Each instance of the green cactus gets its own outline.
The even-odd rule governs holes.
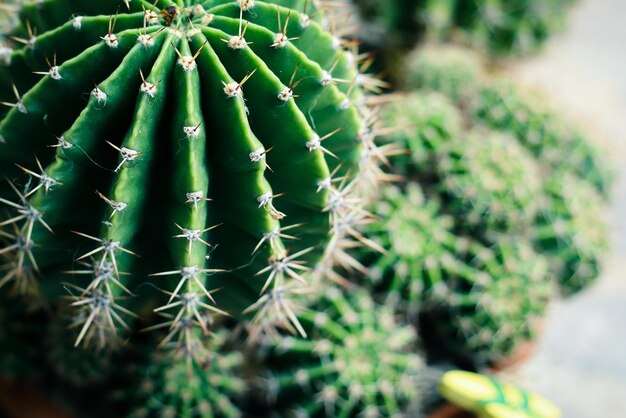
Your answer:
[[[335,288],[330,288],[314,305],[311,310],[299,313],[301,324],[311,333],[311,340],[288,336],[272,348],[266,361],[272,364],[273,374],[264,386],[276,390],[278,395],[277,406],[292,412],[294,416],[306,416],[349,417],[359,413],[365,416],[409,416],[412,403],[418,394],[416,378],[423,366],[419,356],[413,353],[416,338],[415,331],[410,327],[396,324],[392,310],[389,306],[375,304],[367,293],[353,289],[350,296],[343,295]]]
[[[491,56],[523,55],[533,52],[543,45],[552,34],[562,28],[566,11],[574,1],[570,0],[466,0],[423,0],[419,1],[397,0],[390,1],[374,0],[359,0],[355,2],[359,7],[362,19],[367,23],[368,30],[378,35],[373,39],[375,43],[385,49],[391,44],[395,47],[410,47],[418,40],[429,39],[459,42],[477,48],[486,50]],[[370,34],[363,34],[367,38]]]
[[[9,295],[0,291],[0,376],[4,379],[22,381],[41,378],[42,374],[42,366],[44,362],[42,354],[37,348],[40,343],[42,330],[45,329],[47,319],[43,311],[38,308],[32,308],[24,311],[25,302],[20,295]]]
[[[159,417],[163,418],[186,417],[210,418],[215,417],[238,417],[242,415],[240,403],[246,389],[246,385],[240,375],[243,362],[243,353],[228,348],[228,336],[221,332],[211,339],[210,351],[207,351],[201,361],[189,361],[184,357],[167,355],[160,353],[153,354],[153,360],[141,370],[138,391],[131,403],[136,405],[134,410],[129,414],[129,418],[144,418]]]
[[[447,45],[428,44],[414,50],[406,60],[406,69],[403,76],[402,84],[405,89],[411,90],[418,89],[440,93],[448,97],[455,102],[464,102],[475,95],[475,91],[484,76],[480,57],[474,52],[465,48]]]
[[[425,293],[436,294],[447,291],[444,280],[450,272],[461,274],[466,268],[458,256],[466,251],[469,241],[453,234],[453,218],[441,214],[441,209],[435,198],[426,200],[419,186],[415,183],[408,183],[404,190],[391,186],[386,187],[379,202],[373,207],[373,211],[381,216],[381,220],[368,225],[366,230],[367,236],[385,249],[385,253],[368,250],[362,252],[362,262],[369,267],[368,277],[377,293],[385,296],[390,305],[399,307],[413,317],[417,316]]]
[[[610,169],[602,160],[600,152],[581,132],[558,116],[543,103],[546,100],[533,94],[524,92],[510,83],[501,81],[481,86],[473,100],[473,119],[478,123],[482,123],[492,128],[508,132],[514,136],[550,170],[567,171],[594,185],[597,190],[605,196],[609,194],[612,174]]]
[[[481,237],[489,241],[494,233],[503,232],[522,234],[528,230],[533,223],[538,209],[537,197],[542,191],[539,168],[536,162],[514,138],[497,132],[476,128],[474,130],[452,139],[436,151],[437,155],[436,171],[438,179],[432,187],[437,194],[441,195],[447,212],[452,215],[461,231],[472,236]]]
[[[553,284],[549,279],[547,261],[533,251],[532,247],[519,240],[514,241],[502,237],[492,249],[474,243],[469,247],[466,273],[462,275],[448,274],[446,280],[447,292],[437,295],[428,296],[421,311],[420,324],[432,357],[439,358],[443,351],[465,367],[477,369],[496,364],[512,355],[524,343],[537,337],[541,320],[553,295]]]
[[[557,174],[546,181],[547,195],[541,205],[534,235],[537,248],[549,258],[553,270],[557,275],[559,287],[563,295],[570,295],[578,292],[591,284],[600,274],[602,263],[608,252],[608,228],[605,208],[597,203],[602,200],[596,190],[587,183],[571,175],[565,174]]]
[[[44,0],[25,4],[20,14],[20,24],[13,33],[14,47],[0,69],[0,101],[5,104],[0,123],[0,170],[9,179],[0,186],[3,235],[8,242],[1,250],[14,265],[1,280],[19,285],[34,274],[44,301],[55,302],[68,288],[81,325],[76,330],[76,345],[88,340],[100,346],[124,339],[136,315],[155,303],[158,311],[176,314],[169,323],[183,343],[187,325],[204,329],[200,312],[237,315],[291,283],[305,282],[304,274],[326,254],[327,244],[339,241],[337,225],[359,204],[352,192],[364,152],[372,148],[364,119],[363,88],[368,86],[369,77],[357,77],[356,57],[319,24],[323,16],[305,1],[213,1],[161,2],[160,8],[145,1],[84,1]],[[168,295],[136,298],[133,291],[147,281]],[[222,289],[214,302],[213,288]],[[345,180],[340,185],[331,175]]]
[[[401,97],[385,106],[381,114],[381,118],[386,126],[394,127],[394,131],[388,134],[384,140],[397,144],[410,153],[393,157],[393,164],[395,171],[409,178],[417,176],[429,176],[433,171],[434,160],[433,153],[453,138],[462,134],[462,115],[446,97],[436,93],[425,93],[423,94],[412,94]]]

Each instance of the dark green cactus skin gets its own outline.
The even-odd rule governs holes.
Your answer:
[[[327,290],[323,296],[306,311],[299,314],[300,321],[310,335],[311,339],[288,337],[270,349],[269,357],[265,361],[272,365],[273,374],[264,385],[270,392],[270,401],[277,394],[276,411],[290,411],[279,416],[311,417],[398,416],[412,416],[409,408],[418,394],[416,379],[423,366],[419,356],[413,353],[416,337],[413,327],[396,324],[391,306],[375,304],[367,293],[354,288],[348,296],[334,288]]]
[[[0,140],[0,171],[7,179],[0,187],[0,225],[12,266],[1,281],[19,285],[27,275],[38,277],[41,299],[52,303],[69,290],[82,327],[77,327],[77,344],[88,339],[102,346],[121,337],[132,326],[134,315],[156,305],[175,316],[168,324],[183,335],[186,325],[203,327],[200,312],[227,313],[238,317],[260,298],[271,298],[276,290],[302,280],[303,263],[313,266],[321,259],[345,196],[329,180],[330,174],[356,178],[365,129],[354,54],[344,52],[337,39],[321,27],[322,12],[309,19],[313,7],[301,0],[283,1],[162,1],[157,7],[146,1],[44,0],[25,4],[20,14],[20,25],[12,32],[13,50],[5,53],[0,70]],[[152,286],[171,293],[135,298],[139,286],[146,294]],[[220,287],[215,303],[209,291]]]

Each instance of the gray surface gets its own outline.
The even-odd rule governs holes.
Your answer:
[[[554,39],[543,53],[515,68],[515,74],[522,81],[547,91],[552,102],[588,131],[589,135],[604,147],[619,172],[610,213],[614,244],[612,254],[608,254],[605,273],[599,282],[588,291],[569,300],[556,303],[549,313],[545,326],[546,332],[540,340],[534,358],[516,371],[512,372],[510,377],[524,386],[538,390],[563,408],[563,418],[626,418],[626,276],[626,127],[626,0],[584,0],[577,8],[571,17],[568,30]]]

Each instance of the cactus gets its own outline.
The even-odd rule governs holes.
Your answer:
[[[521,344],[536,337],[536,325],[543,314],[553,293],[553,285],[548,272],[546,259],[534,252],[529,241],[519,236],[514,244],[507,237],[491,235],[495,243],[489,248],[472,238],[452,233],[453,218],[443,214],[436,197],[425,200],[417,183],[408,183],[402,192],[394,186],[389,186],[375,208],[384,219],[368,226],[367,235],[388,251],[384,254],[377,254],[370,250],[361,253],[363,264],[370,266],[369,285],[399,311],[408,313],[410,318],[419,317],[424,342],[433,361],[452,360],[468,367],[483,367],[501,360],[514,352]]]
[[[506,131],[514,136],[550,170],[569,172],[590,183],[606,197],[609,193],[612,175],[610,168],[602,160],[599,150],[577,129],[557,115],[542,103],[544,99],[521,90],[510,83],[502,81],[482,86],[477,92],[472,104],[473,119],[494,129]]]
[[[602,263],[608,252],[608,229],[604,207],[598,204],[601,199],[596,190],[587,183],[571,175],[557,173],[546,181],[547,195],[541,204],[534,236],[537,248],[548,256],[553,270],[557,275],[559,287],[563,295],[570,295],[578,292],[591,284],[600,274]]]
[[[356,178],[361,151],[370,148],[364,117],[362,85],[367,88],[369,77],[356,77],[355,56],[339,47],[340,42],[320,26],[321,12],[309,19],[307,2],[186,2],[186,6],[166,1],[159,8],[144,1],[77,1],[47,0],[25,4],[13,36],[15,49],[6,56],[1,71],[3,112],[0,124],[0,170],[9,179],[0,186],[3,236],[8,242],[0,251],[10,255],[13,266],[3,278],[3,283],[38,282],[42,299],[54,303],[68,288],[78,321],[76,344],[89,341],[101,347],[124,337],[138,313],[154,300],[134,297],[133,291],[151,273],[150,284],[164,290],[156,312],[179,313],[167,324],[178,331],[181,344],[191,347],[184,337],[186,324],[206,330],[201,312],[242,316],[242,312],[285,286],[305,281],[306,270],[332,251],[324,251],[343,216],[359,204],[340,188]],[[212,294],[214,288],[222,289],[214,301]],[[330,175],[346,180],[340,186]]]
[[[430,347],[431,355],[436,357],[442,355],[442,350],[465,367],[478,369],[501,362],[513,354],[524,343],[536,338],[541,320],[553,295],[554,285],[549,279],[547,261],[532,250],[531,246],[521,241],[514,242],[503,237],[491,249],[474,243],[469,247],[466,272],[462,275],[448,274],[446,282],[447,290],[442,297],[436,295],[425,300],[420,319],[425,340]]]
[[[483,76],[482,64],[479,55],[464,48],[451,45],[444,46],[428,44],[414,50],[407,59],[402,84],[405,89],[410,90],[418,89],[440,93],[448,97],[454,102],[463,102],[475,95],[475,91]]]
[[[420,357],[412,352],[416,339],[415,331],[410,327],[396,324],[392,310],[389,306],[375,304],[365,292],[353,289],[350,296],[343,295],[336,289],[329,289],[310,309],[299,314],[301,323],[311,333],[311,340],[288,336],[270,349],[269,358],[265,360],[273,365],[273,374],[265,386],[277,391],[278,396],[277,407],[292,411],[295,416],[353,416],[359,412],[365,416],[411,416],[410,408],[417,395],[416,378],[422,368]]]
[[[185,357],[166,355],[162,353],[155,353],[152,360],[140,373],[140,381],[137,393],[130,402],[135,408],[129,415],[130,418],[169,417],[180,417],[178,416],[205,418],[218,417],[238,417],[242,415],[240,401],[245,392],[246,386],[240,375],[243,362],[243,354],[228,347],[228,336],[221,332],[211,339],[210,350],[201,362],[189,363]]]
[[[562,285],[562,294],[569,295],[583,288],[597,277],[608,241],[603,212],[604,204],[609,197],[613,176],[611,165],[604,161],[599,148],[577,129],[544,104],[545,100],[537,95],[519,88],[507,80],[487,81],[483,72],[467,90],[468,96],[461,97],[432,79],[453,79],[457,73],[469,73],[474,66],[469,58],[465,59],[462,49],[443,52],[439,61],[435,50],[425,50],[428,67],[415,66],[415,73],[419,74],[427,68],[429,74],[440,72],[438,77],[415,76],[417,80],[431,80],[418,83],[423,89],[439,91],[451,98],[460,97],[454,103],[463,116],[464,125],[470,127],[481,125],[514,137],[534,159],[539,171],[535,176],[527,175],[518,187],[527,189],[526,197],[532,197],[529,190],[535,190],[536,199],[525,199],[531,209],[525,217],[536,216],[531,226],[525,225],[526,236],[534,241],[536,250],[551,257],[551,272]],[[399,133],[396,140],[403,140],[408,144],[415,142],[414,135]],[[456,62],[459,66],[468,61],[468,70],[454,69],[450,62]],[[397,161],[398,170],[406,171],[406,160]],[[393,113],[385,113],[389,124],[394,124]],[[536,190],[538,177],[544,179],[540,192]],[[420,62],[418,50],[415,57],[416,64]],[[448,181],[448,173],[439,179]],[[420,145],[409,145],[413,149],[418,150]],[[405,116],[401,123],[411,123]],[[495,199],[494,204],[500,204],[501,199]],[[515,162],[520,163],[523,158],[517,158]]]
[[[467,234],[489,240],[494,233],[503,232],[522,234],[528,230],[533,223],[538,208],[537,197],[541,192],[540,172],[536,162],[515,139],[507,135],[477,128],[446,143],[436,152],[438,156],[436,165],[437,181],[432,187],[437,194],[441,195],[446,209],[457,221],[458,229]]]
[[[383,49],[388,48],[389,44],[402,48],[411,47],[419,40],[456,41],[472,47],[484,50],[494,57],[513,55],[523,55],[533,52],[543,45],[549,37],[563,26],[565,13],[573,0],[474,0],[470,1],[450,0],[426,0],[418,1],[396,0],[389,1],[375,0],[359,0],[355,2],[359,6],[362,18],[368,23],[368,30],[378,35],[373,41]]]
[[[37,350],[42,330],[45,326],[45,316],[41,309],[36,308],[23,312],[24,302],[20,295],[12,297],[4,293],[0,293],[0,342],[0,376],[4,379],[23,381],[30,379],[36,379],[42,377],[42,354]]]
[[[421,308],[421,303],[426,293],[437,293],[447,290],[444,280],[450,272],[461,273],[465,268],[457,256],[464,253],[469,241],[460,238],[452,233],[453,221],[451,217],[441,214],[441,208],[435,198],[426,200],[420,187],[415,183],[408,183],[404,190],[391,186],[386,187],[379,202],[375,204],[373,211],[381,216],[381,220],[368,225],[366,230],[367,236],[387,251],[383,254],[371,250],[362,252],[362,262],[369,267],[369,278],[376,294],[383,295],[390,305],[398,307],[414,319]]]
[[[330,276],[335,263],[355,264],[345,250],[353,239],[368,242],[355,228],[371,217],[363,208],[362,197],[384,174],[378,166],[386,151],[374,147],[376,114],[370,110],[367,95],[382,84],[357,70],[362,58],[351,43],[340,38],[347,29],[336,25],[330,12],[305,0],[172,1],[114,0],[39,0],[25,3],[0,55],[0,239],[0,297],[11,291],[28,295],[16,308],[41,303],[50,317],[37,329],[45,341],[47,367],[61,382],[57,392],[86,386],[102,408],[127,409],[115,403],[133,389],[108,391],[113,380],[136,381],[136,376],[118,376],[118,368],[132,366],[150,382],[133,401],[136,416],[239,416],[245,391],[243,348],[222,346],[219,340],[237,329],[246,329],[255,341],[282,328],[305,335],[296,314],[307,302],[299,297]],[[152,331],[161,341],[133,351],[143,331]],[[59,393],[80,413],[91,415],[93,406]],[[246,363],[246,379],[258,372]]]
[[[401,156],[393,159],[394,168],[401,173],[419,180],[427,190],[427,195],[437,195],[447,213],[455,218],[457,232],[486,238],[494,232],[519,232],[527,230],[533,222],[537,209],[537,195],[541,194],[540,172],[536,162],[514,138],[476,126],[470,132],[462,132],[462,115],[446,98],[434,93],[424,95],[412,94],[404,97],[388,107],[382,115],[388,126],[409,127],[396,132],[390,137],[410,150],[409,156]]]
[[[385,136],[385,140],[398,145],[411,153],[396,156],[392,159],[395,171],[409,178],[430,176],[434,168],[434,152],[452,139],[460,135],[462,131],[462,115],[446,97],[436,93],[425,93],[423,94],[411,94],[393,101],[384,107],[381,117],[385,125],[395,127],[394,131]]]

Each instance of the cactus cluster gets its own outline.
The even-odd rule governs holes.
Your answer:
[[[391,1],[375,0],[357,0],[362,17],[368,24],[374,26],[374,31],[382,44],[389,42],[405,47],[422,38],[441,40],[453,40],[477,48],[484,49],[493,55],[524,54],[534,51],[544,43],[552,33],[563,27],[564,13],[574,2],[570,0],[467,0],[426,0],[418,1],[396,0]]]
[[[432,361],[451,361],[475,369],[498,363],[536,336],[538,324],[557,288],[566,295],[579,291],[597,278],[606,248],[607,236],[601,213],[610,182],[610,175],[596,150],[580,132],[568,126],[544,106],[539,105],[502,81],[488,81],[475,56],[457,48],[429,47],[415,53],[408,61],[414,63],[405,84],[414,91],[399,98],[384,110],[383,119],[387,125],[398,127],[389,139],[406,147],[410,152],[390,159],[394,169],[406,177],[400,188],[386,188],[372,210],[383,218],[367,226],[368,237],[387,250],[384,255],[368,250],[361,253],[361,262],[371,267],[370,282],[376,293],[413,317],[418,314],[421,333]],[[577,166],[568,164],[572,153],[587,164]],[[486,97],[496,95],[501,99],[487,104]]]

